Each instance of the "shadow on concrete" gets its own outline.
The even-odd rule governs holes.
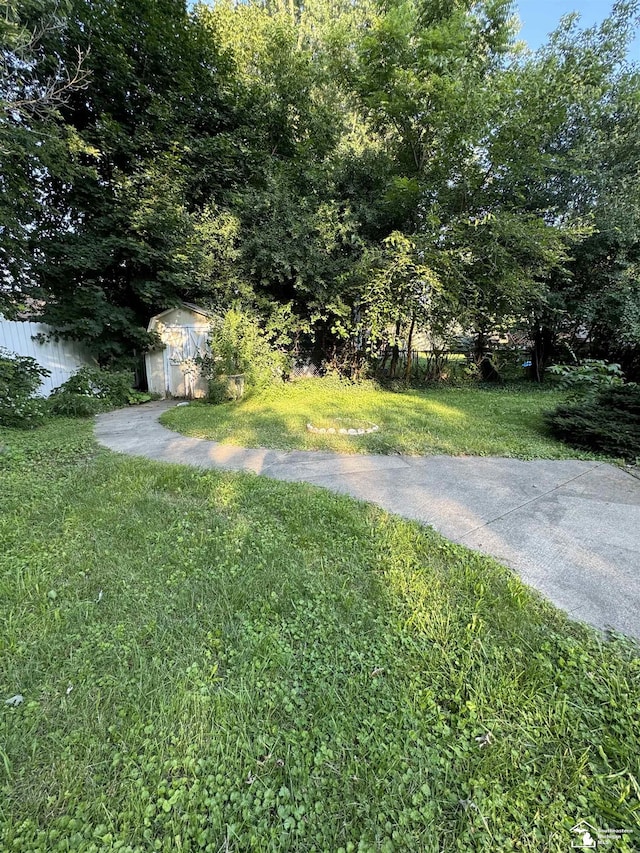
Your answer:
[[[614,466],[590,461],[568,460],[543,460],[525,461],[505,458],[344,455],[321,451],[285,451],[262,448],[249,449],[178,435],[160,425],[157,419],[174,401],[163,401],[100,415],[96,421],[96,435],[100,443],[114,451],[155,460],[212,469],[250,472],[289,482],[306,482],[376,504],[388,511],[431,526],[449,539],[492,556],[516,571],[522,579],[576,619],[640,638],[640,482]]]

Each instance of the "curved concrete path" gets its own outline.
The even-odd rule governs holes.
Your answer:
[[[183,436],[161,426],[156,419],[176,402],[161,401],[97,416],[96,437],[102,445],[121,453],[204,468],[251,471],[277,479],[309,482],[377,504],[385,509],[432,526],[449,539],[494,556],[574,618],[640,638],[640,481],[612,465],[585,461],[524,461],[504,458],[347,455],[327,452],[248,449]]]

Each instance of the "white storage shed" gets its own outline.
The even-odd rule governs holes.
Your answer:
[[[207,383],[200,374],[196,358],[209,352],[208,339],[214,314],[208,310],[189,303],[182,303],[177,307],[171,308],[153,317],[149,323],[148,330],[157,332],[164,346],[146,353],[145,360],[149,391],[160,394],[164,397],[189,398],[201,398],[207,395]]]

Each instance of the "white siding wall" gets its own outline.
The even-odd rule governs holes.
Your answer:
[[[33,357],[43,367],[51,371],[51,375],[45,378],[37,393],[41,396],[48,396],[52,390],[62,384],[83,365],[96,363],[82,346],[74,342],[63,340],[59,341],[49,340],[42,344],[33,339],[33,335],[50,333],[51,329],[47,325],[21,321],[7,321],[0,314],[0,346],[20,355]]]

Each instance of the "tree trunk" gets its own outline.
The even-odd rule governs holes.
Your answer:
[[[397,320],[396,325],[395,334],[390,367],[390,378],[395,378],[399,360],[399,349],[398,340],[400,332],[401,324],[400,320]]]
[[[478,331],[474,345],[474,358],[477,364],[483,359],[486,352],[486,340],[484,330]]]
[[[387,360],[390,354],[389,343],[385,341],[384,349],[381,361],[378,368],[379,372],[383,373],[386,366]]]
[[[543,380],[547,364],[553,352],[553,334],[552,330],[541,322],[536,322],[533,338],[533,344],[531,362],[531,378],[540,384]]]
[[[407,341],[407,354],[405,370],[405,380],[408,384],[411,380],[412,366],[411,351],[412,341],[415,325],[415,314],[411,320]]]

